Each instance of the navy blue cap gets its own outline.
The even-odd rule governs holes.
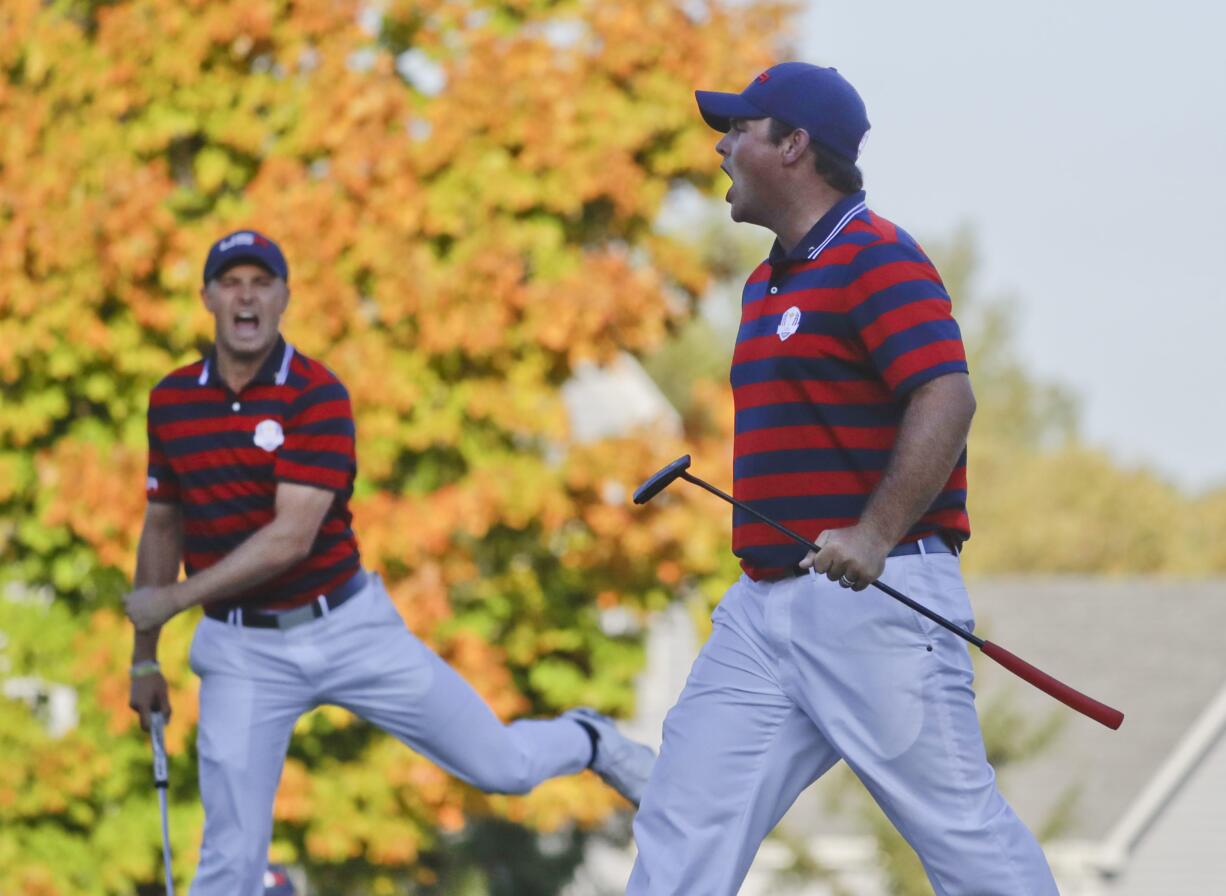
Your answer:
[[[870,126],[863,101],[850,83],[833,68],[826,68],[801,62],[783,62],[764,71],[739,94],[696,90],[695,95],[704,120],[714,129],[724,132],[730,129],[730,119],[757,119],[771,117],[807,132],[812,140],[846,161],[855,163]]]
[[[263,267],[276,276],[288,282],[289,274],[286,259],[277,244],[259,232],[252,230],[239,230],[222,237],[210,249],[204,265],[203,279],[206,284],[234,265],[242,263],[253,263]]]

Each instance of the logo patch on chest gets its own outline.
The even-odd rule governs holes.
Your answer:
[[[792,306],[785,311],[777,327],[777,334],[781,341],[785,341],[798,330],[801,316],[801,310],[796,306]]]
[[[284,441],[283,431],[281,426],[276,420],[266,419],[259,422],[255,428],[253,441],[256,446],[268,452],[275,451]]]

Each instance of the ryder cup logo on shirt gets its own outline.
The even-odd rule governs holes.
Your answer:
[[[276,420],[266,419],[259,422],[255,429],[253,441],[255,445],[268,452],[272,452],[285,442],[282,427]]]
[[[801,310],[796,306],[792,306],[785,311],[777,327],[777,334],[781,341],[785,341],[798,330],[801,316]]]

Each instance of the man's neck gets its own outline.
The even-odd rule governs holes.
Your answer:
[[[236,394],[240,392],[255,378],[262,366],[276,346],[275,342],[259,356],[254,358],[240,357],[224,351],[218,348],[216,353],[217,363],[217,373],[221,380]]]
[[[846,195],[830,188],[823,183],[809,189],[796,192],[786,206],[781,209],[780,215],[772,229],[775,233],[783,250],[790,253],[805,237],[820,220]]]

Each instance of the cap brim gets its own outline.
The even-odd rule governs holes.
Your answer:
[[[283,276],[265,259],[256,255],[237,255],[227,258],[205,275],[206,283],[217,278],[230,269],[241,264],[252,264],[262,268],[275,277]]]
[[[767,117],[765,113],[744,98],[741,94],[704,91],[695,91],[696,100],[704,121],[716,131],[727,132],[730,128],[730,120],[735,119],[755,119]]]

